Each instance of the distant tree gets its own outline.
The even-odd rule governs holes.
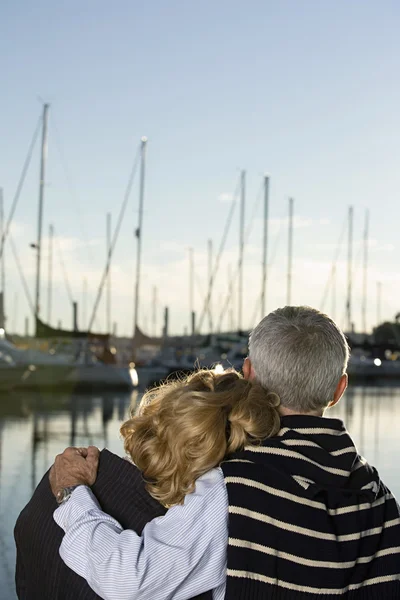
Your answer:
[[[400,346],[400,312],[396,317],[396,322],[385,322],[380,325],[374,329],[374,337],[375,343],[380,344],[378,345],[388,344],[388,346]]]

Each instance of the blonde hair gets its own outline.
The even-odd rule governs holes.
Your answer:
[[[180,381],[171,381],[147,392],[143,397],[137,414],[123,424],[121,428],[125,450],[143,474],[148,492],[163,505],[168,506],[182,503],[186,494],[194,490],[196,479],[221,462],[224,457],[242,449],[247,445],[260,443],[263,439],[275,435],[281,426],[277,409],[280,400],[276,394],[268,393],[258,384],[244,380],[240,374],[233,370],[218,374],[211,370],[200,370]]]

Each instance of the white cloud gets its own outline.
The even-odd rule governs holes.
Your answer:
[[[368,247],[373,249],[374,251],[393,252],[395,249],[395,245],[391,243],[384,243],[380,242],[376,239],[370,239],[368,245]]]
[[[218,201],[222,203],[231,203],[233,200],[233,195],[230,193],[221,193],[218,197]]]
[[[188,250],[189,249],[188,245],[182,244],[178,242],[172,240],[168,240],[166,241],[161,241],[159,244],[159,248],[161,251],[178,253],[187,256]]]
[[[282,229],[287,229],[289,225],[289,217],[284,217],[282,218],[273,218],[269,219],[269,230],[272,234],[277,233]],[[319,223],[315,219],[293,215],[293,229],[301,229],[310,227]]]

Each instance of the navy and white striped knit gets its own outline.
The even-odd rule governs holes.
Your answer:
[[[400,599],[400,511],[396,500],[380,480],[377,472],[360,457],[341,420],[311,416],[289,416],[282,419],[282,428],[277,436],[266,440],[261,446],[247,448],[222,465],[229,498],[229,536],[226,599],[328,600],[342,596],[352,600]]]

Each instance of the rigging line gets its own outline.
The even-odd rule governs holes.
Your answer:
[[[259,312],[259,308],[262,296],[262,292],[261,291],[256,300],[255,307],[252,317],[251,326],[252,329],[257,319],[257,315]]]
[[[244,242],[245,247],[248,244],[253,227],[258,206],[262,198],[262,194],[264,190],[264,182],[262,182],[253,204],[250,221],[245,231]],[[232,279],[229,289],[231,289],[236,281],[241,265],[241,260],[239,259],[238,263],[238,267]],[[226,302],[226,309],[229,302],[229,297],[230,295],[228,291],[228,298]],[[222,327],[222,317],[219,322],[219,327]],[[261,300],[261,295],[258,303],[258,305]]]
[[[195,276],[195,280],[198,290],[198,291],[200,295],[205,297],[204,291],[202,287],[202,284],[200,278],[196,272]]]
[[[18,254],[11,232],[10,231],[8,236],[9,242],[14,258],[24,291],[28,304],[33,316],[35,315],[35,311],[33,302],[29,291],[29,287],[26,280],[20,260]]]
[[[264,182],[262,182],[262,183],[254,201],[251,214],[251,217],[245,231],[245,245],[248,243],[253,227],[255,219],[258,206],[262,198],[262,193],[264,189]]]
[[[275,241],[275,243],[272,249],[270,260],[268,263],[268,268],[272,267],[276,258],[281,240],[282,239],[283,225],[282,221],[281,221]]]
[[[199,277],[197,273],[195,275],[195,281],[198,291],[198,292],[200,295],[200,299],[204,298],[203,302],[205,303],[206,302],[206,298],[204,292],[203,288],[202,290],[202,285]]]
[[[38,122],[31,141],[21,174],[13,200],[8,218],[1,238],[0,245],[0,259],[1,259],[6,238],[9,234],[11,223],[15,213],[26,176],[31,160],[35,144],[38,138],[41,127],[42,121],[42,115],[38,118]]]
[[[342,318],[340,322],[341,324],[341,328],[345,335],[346,335],[346,312],[347,312],[346,307],[343,312]],[[347,333],[351,333],[352,332],[347,332]]]
[[[238,260],[238,265],[236,270],[233,274],[229,282],[228,288],[228,292],[225,298],[225,301],[222,307],[219,318],[218,325],[220,328],[224,317],[229,303],[232,286],[235,284],[238,276],[238,271],[240,264]],[[276,257],[277,252],[281,238],[281,236],[283,225],[281,220],[278,232],[268,265],[268,269],[271,267]],[[261,300],[261,294],[258,302],[258,306]],[[247,237],[246,242],[247,244]]]
[[[198,326],[197,331],[201,331],[201,327],[204,320],[206,314],[208,314],[208,309],[212,292],[213,285],[219,268],[221,257],[223,253],[225,247],[227,236],[228,236],[233,217],[237,202],[237,198],[240,187],[240,183],[241,179],[239,178],[235,191],[226,223],[215,264],[211,274],[208,291],[205,304],[202,311]]]
[[[57,121],[53,118],[53,126],[55,146],[59,155],[61,165],[63,169],[66,183],[70,195],[74,203],[75,209],[78,216],[78,220],[80,231],[85,243],[84,246],[86,250],[90,265],[93,267],[94,263],[94,258],[89,241],[89,238],[80,206],[81,202],[72,179],[71,174],[65,155],[61,139],[60,131],[57,125]],[[97,327],[98,325],[96,317],[93,324]]]
[[[362,245],[360,245],[356,259],[354,262],[355,266],[355,269],[353,269],[352,279],[354,284],[359,273],[360,272],[361,260],[363,249]],[[342,318],[345,319],[345,317]]]
[[[251,219],[247,228],[246,229],[244,237],[244,247],[248,244],[251,232],[254,224],[255,216],[259,201],[261,200],[261,193],[263,192],[264,186],[262,182],[260,189],[253,205],[252,214]],[[235,279],[239,273],[242,266],[243,253],[242,252],[238,261],[238,268],[236,272]]]
[[[262,182],[253,204],[250,221],[245,231],[245,246],[246,246],[250,238],[252,231],[256,215],[257,209],[262,197],[262,193],[264,190],[264,182]],[[229,302],[230,295],[230,291],[234,282],[232,277],[232,280],[228,289],[227,301],[225,300],[226,309]],[[225,314],[225,310],[222,314],[222,318],[219,319],[218,329],[221,329],[222,325],[223,315]],[[239,270],[241,263],[239,259],[238,264],[238,270]],[[261,299],[261,295],[258,303],[258,305]],[[236,276],[238,272],[237,270]]]
[[[60,244],[57,236],[55,236],[55,239],[58,252],[59,256],[60,263],[63,274],[64,281],[67,291],[71,303],[71,305],[74,301],[70,284],[62,253],[61,246]]]
[[[355,268],[354,267],[353,272],[352,278],[354,283],[357,277],[360,272],[361,263],[361,259],[363,251],[363,247],[364,246],[360,245],[356,259],[354,262]]]
[[[76,188],[72,180],[71,174],[66,160],[64,151],[61,142],[61,138],[59,130],[53,115],[53,128],[55,145],[59,155],[69,193],[74,203],[76,212],[79,218],[78,222],[81,233],[85,242],[86,250],[92,267],[94,263],[94,258],[89,243],[89,237],[84,222],[84,218],[79,206],[82,204],[77,193]]]
[[[282,223],[281,221],[272,251],[270,260],[268,263],[268,270],[272,267],[274,263],[282,236],[281,236],[283,229]],[[259,308],[262,296],[262,290],[257,299],[255,304],[255,308],[253,313],[253,317],[251,322],[252,324],[256,323],[257,315]]]
[[[347,216],[346,216],[338,242],[336,248],[330,271],[327,282],[325,286],[324,291],[322,298],[321,305],[321,311],[323,311],[328,295],[332,281],[333,276],[337,263],[340,254],[341,248],[345,234],[347,230],[347,226],[348,220]]]
[[[106,265],[100,282],[91,318],[89,324],[88,331],[90,331],[93,325],[101,298],[104,286],[108,276],[112,257],[118,238],[120,230],[127,206],[129,199],[133,183],[138,167],[141,154],[141,144],[140,144],[137,151],[133,166],[131,171],[126,189],[118,218],[117,224],[112,237],[112,242],[109,248]]]

